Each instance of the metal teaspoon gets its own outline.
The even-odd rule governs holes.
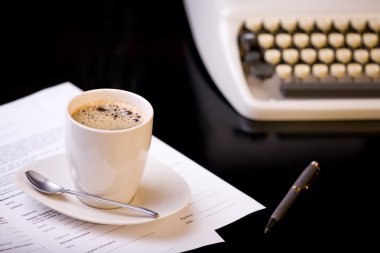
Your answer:
[[[88,194],[74,191],[65,188],[53,182],[37,172],[32,170],[25,171],[26,179],[32,184],[34,188],[43,193],[48,194],[56,194],[67,193],[84,197],[97,201],[116,206],[121,207],[127,208],[142,212],[156,218],[160,215],[154,211],[148,209],[143,207],[131,205],[106,199]]]

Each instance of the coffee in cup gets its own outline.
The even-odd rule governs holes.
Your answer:
[[[143,119],[142,114],[139,109],[129,104],[124,103],[116,101],[106,100],[100,100],[85,104],[79,107],[73,111],[71,115],[73,119],[82,124],[89,127],[98,129],[109,130],[118,130],[131,128],[136,126],[142,123]]]

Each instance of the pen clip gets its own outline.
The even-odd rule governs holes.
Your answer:
[[[320,170],[319,163],[315,161],[311,162],[309,166],[313,166],[315,169],[316,170],[312,177],[306,185],[304,185],[303,189],[306,190],[308,190],[310,186],[316,179],[320,172]]]
[[[320,170],[319,165],[316,161],[313,161],[305,168],[292,187],[295,191],[299,193],[303,191],[308,190],[310,186],[315,180],[318,175]]]

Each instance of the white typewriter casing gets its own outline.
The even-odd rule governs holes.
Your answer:
[[[195,43],[204,64],[215,84],[236,111],[245,117],[250,119],[266,121],[327,120],[371,120],[380,119],[380,98],[305,98],[257,99],[254,88],[247,83],[241,64],[237,36],[242,25],[249,17],[258,17],[262,18],[271,17],[279,18],[284,17],[332,17],[340,16],[344,17],[361,16],[380,16],[380,0],[285,0],[184,0],[185,8]]]

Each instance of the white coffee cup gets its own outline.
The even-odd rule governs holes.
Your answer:
[[[153,120],[153,109],[150,103],[144,98],[136,94],[127,91],[114,89],[98,89],[84,92],[73,98],[67,105],[65,116],[65,138],[66,151],[73,182],[77,190],[83,192],[120,202],[129,203],[133,198],[138,188],[142,178],[147,160],[152,136]],[[128,104],[138,109],[142,115],[142,123],[134,127],[118,130],[105,130],[89,127],[82,124],[73,119],[72,114],[78,107],[98,100],[106,100],[119,102]],[[115,207],[79,197],[80,201],[90,206],[98,208],[110,209]]]

